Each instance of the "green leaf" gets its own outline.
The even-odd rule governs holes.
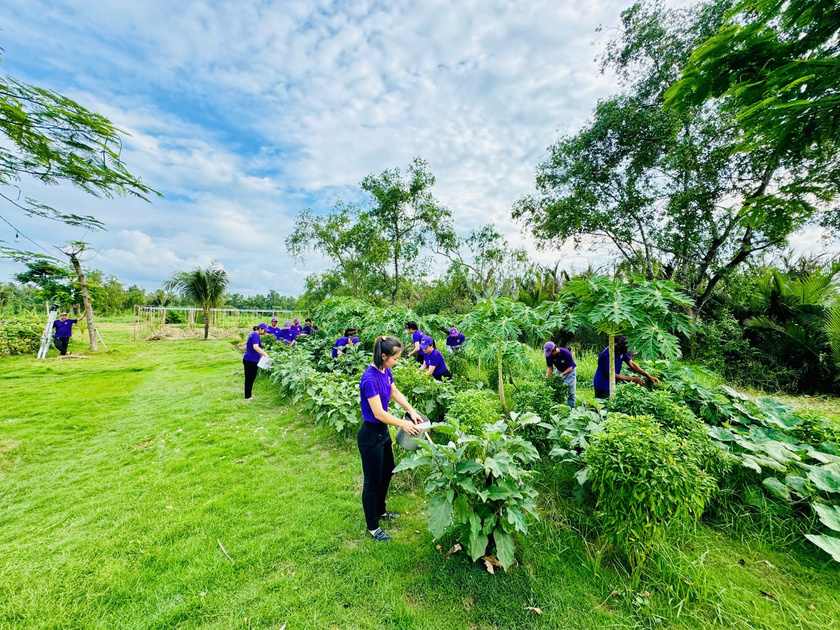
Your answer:
[[[579,485],[583,486],[586,482],[588,477],[588,467],[586,467],[576,473],[575,477],[579,484]]]
[[[835,561],[840,562],[840,539],[833,537],[822,535],[805,534],[807,539],[831,555]]]
[[[786,485],[774,477],[769,477],[764,479],[762,483],[772,495],[784,500],[790,500],[790,491]]]
[[[492,473],[496,477],[502,477],[502,472],[494,458],[490,457],[486,457],[484,461],[484,469],[488,474]]]
[[[467,523],[473,513],[473,511],[468,500],[467,496],[463,494],[459,494],[456,498],[453,505],[454,509],[454,520],[458,523]]]
[[[519,531],[524,534],[527,534],[527,523],[524,515],[519,509],[512,508],[507,511],[507,521],[511,524]]]
[[[493,534],[496,548],[496,556],[503,567],[506,570],[514,563],[515,559],[514,555],[515,551],[515,547],[513,539],[511,535],[506,533],[499,527],[494,530]]]
[[[807,480],[801,476],[785,476],[785,485],[805,498],[811,494],[807,487]]]
[[[456,472],[463,474],[473,474],[479,472],[485,468],[480,464],[474,460],[466,460],[458,463],[456,467]]]
[[[440,538],[445,532],[452,522],[453,506],[444,495],[436,494],[432,496],[429,505],[429,529],[435,538]]]
[[[836,464],[829,464],[821,467],[813,466],[809,467],[807,476],[818,489],[827,492],[840,492],[840,467]]]
[[[476,561],[485,554],[488,543],[488,536],[482,533],[481,522],[481,518],[476,514],[472,514],[469,518],[470,527],[469,548],[469,553],[472,560]]]
[[[840,506],[830,506],[818,503],[814,503],[812,506],[819,516],[821,522],[827,527],[835,531],[840,532]]]

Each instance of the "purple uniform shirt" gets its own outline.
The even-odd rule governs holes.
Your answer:
[[[599,356],[598,360],[598,364],[593,381],[594,388],[605,391],[609,391],[609,348],[605,348]],[[615,354],[615,373],[620,374],[622,363],[628,363],[632,360],[628,353]]]
[[[463,345],[465,341],[465,334],[460,333],[454,336],[449,334],[446,339],[446,345],[452,347],[457,347]]]
[[[282,329],[278,327],[272,326],[268,326],[267,331],[271,334],[276,338],[278,338],[279,333]]]
[[[65,321],[55,320],[53,326],[55,330],[55,338],[72,338],[72,325],[77,323],[78,319],[66,319]]]
[[[424,361],[426,368],[434,365],[433,375],[438,375],[448,371],[443,357],[439,350],[435,349],[431,353],[425,354]]]
[[[293,325],[290,329],[294,332],[295,338],[303,332],[303,327],[299,325]]]
[[[338,353],[338,349],[348,344],[350,337],[340,337],[335,343],[332,349],[332,357],[337,359]]]
[[[360,402],[362,417],[364,421],[374,423],[382,423],[375,418],[368,399],[373,397],[379,395],[382,405],[383,410],[387,411],[391,396],[391,391],[394,380],[391,370],[387,368],[383,374],[375,366],[369,366],[363,374],[360,383]]]
[[[242,360],[253,362],[258,362],[262,356],[253,348],[257,347],[261,347],[262,345],[259,333],[255,331],[250,334],[246,343],[246,350]]]
[[[295,334],[292,329],[287,330],[284,328],[279,331],[277,335],[277,339],[282,341],[287,344],[291,344],[296,338]]]
[[[311,335],[313,332],[318,330],[317,326],[309,327],[311,326],[304,326],[302,330],[303,335],[304,334]]]
[[[553,367],[561,373],[570,367],[575,368],[576,364],[569,350],[565,348],[559,348],[559,354],[546,357],[546,363],[547,367]]]

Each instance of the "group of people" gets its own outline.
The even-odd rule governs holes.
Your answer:
[[[410,321],[406,323],[405,328],[412,337],[413,347],[406,356],[415,358],[419,365],[419,370],[439,381],[445,378],[451,378],[451,374],[447,367],[444,357],[437,348],[434,339],[420,331],[416,322]],[[455,353],[461,351],[465,342],[465,336],[452,327],[446,340],[446,346],[449,351]]]
[[[273,335],[276,339],[293,346],[300,335],[310,335],[319,329],[314,325],[311,319],[306,319],[302,327],[299,318],[294,318],[293,322],[286,321],[281,329],[278,325],[278,319],[274,316],[271,320],[271,325],[266,327],[267,332]]]
[[[567,403],[570,408],[575,408],[576,380],[576,364],[570,350],[560,347],[550,341],[544,344],[544,352],[547,368],[545,378],[549,378],[556,372],[570,388]],[[642,369],[632,358],[638,352],[629,348],[628,337],[620,336],[614,340],[615,354],[615,377],[618,382],[631,382],[642,385],[646,382],[641,378],[621,374],[622,365],[626,364],[634,372],[654,383],[659,384],[659,380]],[[593,385],[596,399],[607,399],[610,395],[609,370],[609,348],[605,348],[599,355],[596,371],[593,380]]]
[[[293,346],[300,335],[310,335],[319,329],[314,325],[311,319],[305,319],[305,326],[300,326],[300,319],[295,317],[294,322],[285,321],[283,328],[277,328],[278,319],[274,316],[271,320],[271,326],[261,323],[254,327],[246,342],[245,352],[243,358],[243,364],[245,380],[244,389],[245,400],[251,400],[253,385],[257,376],[261,357],[269,358],[268,353],[263,349],[260,337],[265,334],[269,334],[289,345]]]

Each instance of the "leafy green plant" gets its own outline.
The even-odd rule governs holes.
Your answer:
[[[453,380],[438,381],[418,370],[407,362],[400,362],[396,367],[393,372],[396,385],[412,406],[435,422],[442,421],[450,405],[456,390],[459,385]]]
[[[534,413],[543,418],[549,418],[553,412],[557,399],[553,387],[554,381],[558,381],[567,388],[569,387],[558,378],[552,378],[522,382],[517,385],[517,389],[513,396],[512,410],[518,413]]]
[[[486,390],[471,389],[457,392],[452,398],[446,416],[447,421],[457,427],[467,432],[477,432],[486,424],[495,424],[499,420],[502,410],[497,396],[493,393]]]
[[[613,416],[607,419],[604,431],[593,436],[585,455],[587,476],[597,497],[597,505],[605,540],[623,551],[633,567],[644,563],[653,544],[663,539],[670,525],[698,518],[702,513],[714,487],[714,480],[701,470],[687,451],[685,442],[676,436],[663,431],[655,420],[648,416]]]
[[[435,427],[436,431],[453,437],[446,445],[421,441],[422,449],[412,456],[402,460],[394,472],[428,466],[429,470],[425,489],[429,500],[429,529],[437,539],[451,526],[455,525],[461,543],[474,561],[492,551],[506,570],[515,562],[514,533],[528,534],[527,514],[537,519],[536,502],[537,493],[530,483],[532,473],[526,467],[540,457],[533,445],[517,435],[523,423],[540,421],[531,417],[486,424],[474,433],[468,433],[448,424]]]
[[[39,348],[44,325],[41,317],[31,316],[4,316],[0,322],[0,356],[4,356],[20,354],[34,354]]]

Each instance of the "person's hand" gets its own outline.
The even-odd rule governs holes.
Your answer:
[[[635,383],[639,385],[643,385],[646,383],[645,382],[642,378],[634,377],[633,376],[632,381]]]
[[[410,435],[415,435],[415,436],[420,434],[420,430],[415,426],[415,424],[409,421],[403,421],[402,426],[403,430]]]
[[[410,418],[412,419],[415,424],[420,424],[424,421],[423,420],[420,416],[420,415],[416,410],[412,409],[408,412]]]
[[[661,382],[658,378],[654,377],[650,377],[651,382],[658,385],[662,383]]]

